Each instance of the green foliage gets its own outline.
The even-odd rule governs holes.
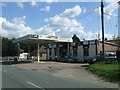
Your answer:
[[[97,63],[91,65],[86,69],[89,71],[90,71],[95,74],[102,77],[107,80],[115,82],[120,82],[120,77],[119,79],[120,74],[119,63],[118,65],[119,61],[117,60],[104,60],[102,61],[101,61]]]
[[[80,42],[80,39],[74,34],[72,38],[73,40],[73,42]]]
[[[24,52],[28,52],[28,45],[23,43],[20,43],[20,49],[24,50]]]
[[[106,42],[108,40],[106,36],[105,39]]]
[[[2,37],[2,56],[14,56],[18,55],[18,47],[16,43],[15,45],[12,41],[12,39],[7,39],[9,38]]]
[[[18,51],[18,47],[17,43],[13,43],[13,40],[15,40],[15,38],[11,39],[5,38],[7,37],[2,37],[2,56],[16,56],[19,54],[17,53],[21,51]],[[20,43],[20,49],[24,50],[24,52],[28,52],[28,44]],[[37,49],[37,44],[29,44],[29,50],[32,51],[36,49]],[[47,47],[49,45],[47,44],[40,44],[40,48],[42,45]]]
[[[8,45],[9,39],[4,37],[2,37],[2,54],[3,56],[7,56],[8,52]]]

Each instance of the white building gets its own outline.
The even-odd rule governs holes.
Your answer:
[[[65,61],[65,57],[67,56],[71,57],[74,61],[79,62],[86,62],[86,60],[92,58],[96,56],[97,54],[102,52],[102,42],[97,40],[88,40],[86,41],[81,41],[78,43],[71,42],[67,43],[60,43],[52,45],[47,48],[47,54],[48,58],[46,59],[51,60],[56,60],[56,58],[57,56],[57,60],[60,61]],[[105,42],[105,52],[116,52],[119,48],[120,50],[120,46],[112,43]]]
[[[22,60],[26,60],[28,57],[28,53],[20,53],[19,59]]]
[[[89,41],[82,41],[79,43],[69,42],[71,43],[60,43],[49,46],[47,50],[47,54],[48,58],[46,59],[50,60],[49,59],[51,60],[55,60],[57,56],[57,60],[64,61],[65,61],[65,57],[68,56],[75,60],[75,61],[80,62],[84,62],[85,59],[94,57],[95,55],[96,57],[97,51],[97,43],[96,45],[97,41],[96,40],[93,40]]]

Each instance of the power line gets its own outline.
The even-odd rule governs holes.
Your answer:
[[[116,15],[114,15],[107,13],[105,13],[103,14],[108,16],[115,17],[120,17],[120,16]]]
[[[93,10],[89,11],[86,15],[83,15],[77,18],[77,20],[82,19],[88,16],[89,15],[93,14]]]

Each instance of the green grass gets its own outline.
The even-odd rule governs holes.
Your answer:
[[[87,68],[87,70],[101,77],[106,80],[114,82],[120,82],[120,77],[119,79],[120,75],[120,67],[119,66],[120,62],[119,62],[116,60],[103,60],[101,61],[91,65]]]

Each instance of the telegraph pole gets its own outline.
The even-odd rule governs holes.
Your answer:
[[[103,0],[101,0],[101,15],[102,27],[102,48],[103,60],[104,58],[104,51],[105,53],[104,48],[104,9]]]
[[[120,1],[118,1],[118,37],[120,37]]]

